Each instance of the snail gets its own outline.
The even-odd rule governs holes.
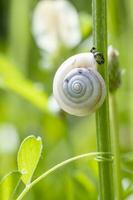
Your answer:
[[[104,80],[100,74],[97,70],[96,65],[97,60],[97,56],[93,56],[96,55],[96,51],[91,51],[87,53],[81,53],[73,56],[67,59],[58,69],[55,75],[53,83],[53,93],[56,100],[60,107],[66,112],[72,115],[79,116],[85,116],[94,112],[103,104],[106,94],[106,88]],[[98,54],[98,62],[101,54],[101,56],[102,62],[99,62],[99,64],[102,64],[104,60],[103,61],[103,56],[100,52],[100,54]]]

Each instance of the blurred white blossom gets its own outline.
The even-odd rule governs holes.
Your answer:
[[[78,14],[76,10],[72,4],[65,0],[58,0],[54,1],[50,0],[41,0],[37,5],[34,11],[33,16],[33,21],[32,28],[34,37],[39,48],[46,51],[50,53],[53,53],[58,47],[61,43],[68,47],[73,47],[77,45],[80,41],[81,37],[80,30]]]
[[[126,200],[133,200],[133,194],[130,194],[132,195],[128,196]]]
[[[125,178],[122,180],[122,183],[124,190],[129,189],[127,188],[131,185],[131,181],[129,179]]]
[[[110,61],[119,56],[119,53],[116,49],[115,50],[111,44],[109,47],[108,45],[108,60]]]
[[[55,99],[53,95],[49,97],[48,102],[48,106],[50,111],[54,113],[56,113],[60,111],[60,108]]]
[[[0,125],[0,153],[13,153],[17,150],[19,143],[19,138],[16,130],[14,126],[10,124],[4,124]]]

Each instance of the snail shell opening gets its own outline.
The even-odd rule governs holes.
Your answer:
[[[72,115],[79,116],[85,116],[93,112],[100,107],[103,102],[104,101],[106,92],[105,85],[104,81],[101,75],[96,71],[94,59],[91,54],[92,53],[85,53],[89,56],[87,58],[86,55],[81,55],[81,54],[74,56],[70,58],[62,64],[60,68],[58,69],[54,79],[53,87],[53,91],[55,98],[57,101],[59,105],[63,110]],[[82,56],[88,59],[90,55],[90,59],[89,62],[88,62],[84,60],[84,63],[81,62],[82,58]],[[80,55],[81,61],[78,57],[78,61],[75,57],[79,56]],[[73,62],[74,64],[74,68],[73,66]]]

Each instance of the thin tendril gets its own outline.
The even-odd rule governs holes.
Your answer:
[[[82,158],[88,157],[92,158],[90,157],[96,157],[95,160],[97,160],[99,162],[113,162],[113,154],[109,152],[92,152],[90,153],[82,154],[68,159],[58,164],[51,168],[47,171],[45,172],[37,178],[34,181],[27,185],[26,186],[25,188],[16,200],[22,200],[23,198],[28,192],[31,188],[39,182],[50,174],[51,174],[57,170],[58,169],[74,161],[78,160]]]

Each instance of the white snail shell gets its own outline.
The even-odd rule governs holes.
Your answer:
[[[57,101],[57,102],[62,109],[68,113],[72,115],[79,116],[85,116],[93,112],[101,106],[105,98],[106,93],[106,89],[104,80],[101,75],[97,72],[95,58],[94,60],[94,55],[90,52],[88,53],[83,53],[75,55],[67,59],[58,69],[55,75],[53,83],[53,90],[54,96]]]

